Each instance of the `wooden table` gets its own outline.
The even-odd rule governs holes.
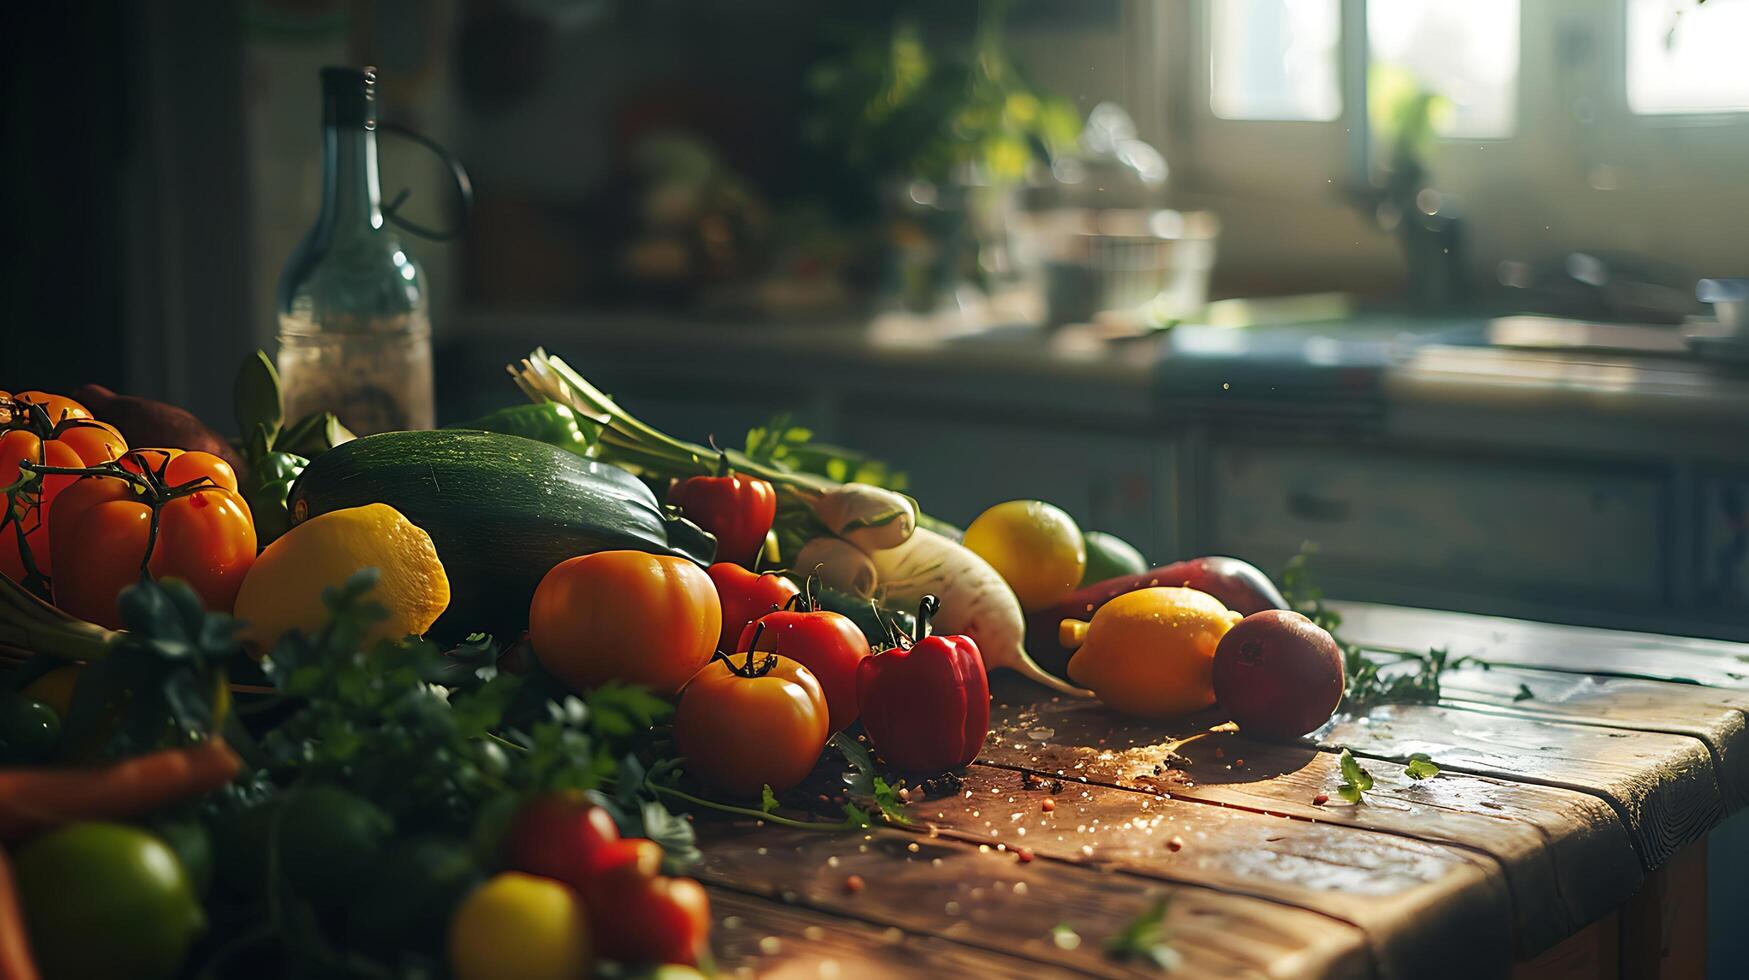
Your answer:
[[[1005,677],[996,685],[991,739],[957,791],[910,804],[913,825],[837,835],[700,819],[706,858],[698,873],[713,892],[718,963],[724,970],[784,977],[1142,975],[1153,969],[1108,958],[1103,942],[1165,895],[1170,944],[1183,959],[1174,977],[1695,977],[1705,975],[1706,835],[1749,797],[1749,646],[1351,603],[1342,606],[1346,639],[1403,648],[1440,647],[1493,665],[1448,671],[1439,705],[1385,706],[1332,722],[1297,744],[1248,739],[1213,717],[1159,723],[1128,719]],[[1361,805],[1336,796],[1338,751],[1347,746],[1378,780]],[[1426,752],[1443,772],[1423,782],[1406,779],[1402,763]]]

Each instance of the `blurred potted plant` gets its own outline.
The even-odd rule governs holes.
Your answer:
[[[980,0],[969,36],[930,38],[921,18],[907,13],[852,27],[842,48],[810,68],[806,82],[816,107],[806,120],[804,136],[842,167],[844,180],[858,181],[881,194],[894,273],[905,307],[915,311],[929,311],[960,282],[968,280],[988,289],[991,277],[1005,269],[1008,218],[1033,163],[1073,149],[1081,130],[1080,116],[1069,101],[1040,94],[1026,80],[1003,46],[1003,26],[1012,0]]]

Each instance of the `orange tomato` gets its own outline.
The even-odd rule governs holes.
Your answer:
[[[148,448],[129,451],[121,459],[121,466],[133,472],[143,474],[148,468],[158,474],[167,487],[174,487],[205,476],[217,486],[234,491],[239,491],[239,482],[233,467],[221,457],[204,451],[187,451],[179,449]]]
[[[201,489],[165,503],[160,513],[158,534],[147,568],[153,578],[177,578],[189,583],[209,610],[230,612],[244,577],[256,556],[256,536],[240,496],[227,488]],[[55,603],[70,614],[110,628],[121,628],[117,599],[121,591],[139,580],[150,532],[151,508],[147,503],[129,498],[92,502],[72,524],[71,538],[60,551],[64,563],[55,579]]]
[[[29,390],[19,392],[11,396],[11,400],[19,403],[41,405],[47,412],[51,423],[58,423],[66,418],[90,419],[93,415],[82,404],[68,397],[36,390]]]
[[[720,635],[721,611],[715,587],[704,571],[686,559],[629,551],[609,551],[572,558],[551,568],[537,588],[530,608],[529,637],[539,663],[570,689],[581,691],[611,680],[645,685],[666,696],[676,692],[709,660]]]
[[[829,711],[824,693],[817,678],[798,662],[775,654],[751,653],[711,662],[694,676],[685,688],[675,714],[675,738],[688,772],[705,784],[736,796],[758,796],[767,783],[777,793],[793,787],[810,775],[829,734]]]
[[[30,428],[11,429],[0,434],[0,486],[9,485],[19,479],[21,462],[67,467],[81,467],[116,459],[128,448],[114,427],[72,415],[81,421],[58,428],[46,440]],[[20,510],[27,530],[27,544],[38,569],[48,576],[53,574],[49,515],[56,498],[79,478],[66,475],[45,475],[39,492],[31,494]],[[10,539],[0,543],[0,573],[20,583],[25,575],[15,530],[9,526],[0,535]],[[63,410],[83,412],[83,408],[65,398]],[[41,396],[56,400],[61,396]],[[33,391],[23,395],[42,395]]]
[[[46,523],[40,521],[40,510],[31,507],[20,515],[26,534],[26,544],[39,570],[45,575],[52,574],[48,545],[49,531]],[[18,543],[17,529],[10,521],[0,531],[0,574],[15,582],[24,583],[27,572]]]
[[[73,549],[75,527],[92,507],[105,502],[136,500],[137,493],[131,484],[121,478],[88,476],[79,478],[60,493],[45,525],[46,537],[46,557],[52,566],[56,561],[66,568],[75,568],[69,557]],[[44,549],[32,542],[33,554],[41,565]],[[61,601],[62,583],[56,580],[53,587],[57,604]]]
[[[75,451],[87,466],[118,459],[128,450],[126,442],[117,429],[107,423],[95,420],[84,420],[78,424],[65,427],[55,436],[55,440],[64,443]]]

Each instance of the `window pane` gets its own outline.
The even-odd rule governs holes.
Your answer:
[[[1632,111],[1645,114],[1732,111],[1749,110],[1749,21],[1749,0],[1712,0],[1700,6],[1688,0],[1629,0],[1626,41],[1627,100]]]
[[[1342,111],[1338,81],[1339,0],[1221,0],[1207,5],[1210,13],[1211,111],[1222,118],[1268,120],[1334,120]]]
[[[1472,138],[1500,138],[1512,135],[1516,119],[1516,88],[1519,60],[1520,0],[1467,0],[1461,4],[1443,0],[1377,0],[1367,5],[1367,29],[1372,61],[1371,96],[1388,98],[1423,90],[1442,97],[1432,117],[1434,131],[1442,136]]]

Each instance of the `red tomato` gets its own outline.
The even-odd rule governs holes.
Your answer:
[[[659,863],[660,848],[649,841],[626,841],[631,847],[618,849],[621,861],[601,870],[591,881],[583,894],[591,912],[597,948],[602,956],[627,963],[667,963],[696,965],[710,933],[709,899],[701,884],[689,878],[670,878],[652,874],[649,857],[653,846]]]
[[[545,793],[531,798],[519,807],[506,834],[504,847],[506,864],[510,868],[553,879],[581,889],[602,861],[604,853],[621,842],[616,825],[606,810],[593,804],[580,792]]]
[[[159,516],[159,533],[147,568],[154,578],[179,577],[191,586],[209,610],[229,612],[256,553],[256,534],[240,497],[233,491],[215,488],[199,490],[165,503]],[[122,627],[116,602],[119,592],[138,581],[149,538],[151,506],[138,500],[118,499],[94,503],[73,523],[72,539],[61,552],[70,567],[61,568],[55,583],[56,604],[68,613],[113,629]]]
[[[722,658],[710,662],[687,684],[675,713],[675,738],[688,772],[704,783],[735,796],[758,797],[764,784],[781,793],[809,776],[829,735],[827,704],[819,683],[807,669],[785,656],[752,654],[731,664]]]
[[[859,718],[856,679],[859,664],[872,653],[865,635],[850,619],[836,612],[815,609],[787,609],[767,614],[745,628],[737,644],[737,651],[744,652],[752,645],[755,632],[759,632],[758,650],[778,653],[801,664],[817,679],[824,693],[830,713],[829,732],[839,732]]]
[[[728,470],[725,455],[720,463],[718,475],[689,478],[673,485],[668,494],[668,502],[679,506],[684,516],[715,536],[718,542],[717,559],[753,567],[775,519],[776,496],[773,484],[762,479],[735,474]]]
[[[800,594],[798,587],[788,579],[772,573],[759,574],[731,562],[717,562],[706,570],[716,587],[722,610],[722,630],[717,649],[727,652],[733,651],[745,628],[760,617],[783,608],[791,598]]]

